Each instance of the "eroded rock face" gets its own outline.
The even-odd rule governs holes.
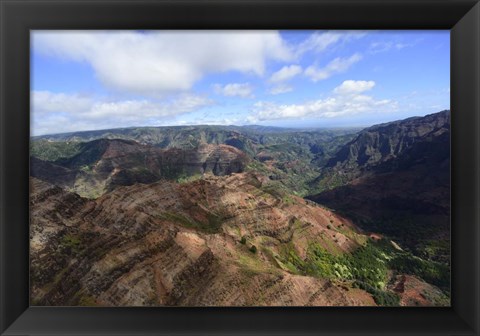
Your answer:
[[[164,149],[149,145],[143,145],[131,140],[111,139],[99,139],[81,145],[80,153],[68,159],[60,159],[55,162],[43,161],[32,156],[31,167],[32,176],[77,193],[85,197],[95,198],[119,186],[132,185],[136,183],[148,184],[163,179],[175,180],[179,178],[185,178],[197,175],[210,174],[221,176],[244,171],[245,167],[249,160],[247,156],[241,151],[232,146],[224,145],[202,144],[192,149],[180,149],[176,148]]]
[[[348,214],[348,216],[360,223],[364,229],[385,234],[397,240],[404,246],[424,257],[428,255],[425,246],[430,240],[441,241],[444,246],[449,246],[450,232],[450,111],[446,111],[419,118],[413,118],[369,128],[361,132],[356,139],[343,147],[331,162],[331,166],[322,177],[326,183],[342,181],[339,185],[307,198]],[[448,249],[431,258],[444,262],[450,262]]]
[[[336,170],[341,170],[346,174],[351,174],[352,177],[356,177],[363,172],[380,164],[394,159],[402,155],[414,145],[420,142],[427,142],[432,140],[445,134],[449,135],[450,125],[450,111],[444,111],[422,117],[417,117],[380,125],[373,126],[362,131],[355,139],[343,146],[333,158],[329,160],[326,167],[335,167]],[[424,157],[426,153],[422,153]]]
[[[148,185],[138,184],[119,188],[95,200],[88,200],[32,177],[31,216],[32,304],[44,305],[156,306],[161,305],[183,306],[304,305],[320,306],[339,305],[375,305],[372,296],[362,290],[344,286],[336,281],[292,273],[279,257],[286,247],[293,248],[299,256],[306,256],[309,242],[315,240],[334,253],[344,253],[359,247],[363,238],[349,222],[325,209],[296,197],[288,201],[264,191],[269,182],[264,176],[253,173],[241,173],[222,177],[210,175],[201,180],[183,184],[162,181]],[[327,229],[332,225],[342,227],[341,231]],[[258,250],[252,252],[254,244]]]

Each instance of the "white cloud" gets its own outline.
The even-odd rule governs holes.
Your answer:
[[[198,119],[190,120],[183,120],[175,121],[172,125],[184,126],[186,125],[190,126],[191,125],[236,125],[244,123],[244,120],[243,120],[239,118],[223,118],[219,119],[215,118],[196,118]]]
[[[325,98],[305,102],[297,104],[279,104],[271,102],[258,102],[254,104],[253,112],[248,119],[252,122],[271,120],[306,118],[327,118],[348,117],[360,114],[391,112],[398,110],[398,104],[396,101],[387,99],[375,99],[374,97],[362,94],[362,92],[370,90],[376,84],[371,81],[346,81],[333,90],[333,94]]]
[[[272,74],[269,80],[269,82],[274,83],[279,83],[287,81],[298,75],[302,73],[302,67],[298,65],[291,65],[289,66],[285,66],[276,72]]]
[[[293,87],[290,87],[292,86],[282,84],[282,85],[275,86],[270,89],[269,92],[270,94],[275,95],[286,93],[293,91]]]
[[[130,100],[111,102],[96,102],[92,105],[91,109],[83,114],[86,118],[98,118],[98,119],[111,117],[138,120],[153,118],[161,118],[174,116],[194,111],[210,104],[208,99],[198,96],[184,95],[176,99],[165,103],[159,103],[146,100]]]
[[[312,51],[319,53],[324,51],[328,48],[333,46],[339,43],[347,42],[353,39],[358,39],[364,37],[367,32],[358,30],[359,31],[338,31],[316,32],[314,33],[297,47],[296,52],[297,56],[301,55],[307,52]]]
[[[305,71],[305,75],[315,82],[326,79],[330,77],[335,74],[342,73],[346,71],[354,64],[361,60],[362,56],[358,53],[356,53],[351,56],[347,58],[342,58],[338,57],[329,62],[325,67],[319,68],[313,65],[308,67]]]
[[[248,83],[231,83],[223,86],[219,84],[213,86],[215,93],[229,97],[234,97],[249,98],[253,98],[253,87]]]
[[[337,94],[347,95],[348,94],[356,94],[371,90],[375,85],[375,81],[362,81],[346,80],[339,86],[335,88],[333,92]]]
[[[208,74],[234,71],[264,75],[265,63],[269,60],[286,61],[293,60],[294,54],[285,43],[277,31],[230,31],[226,32],[206,31],[151,31],[144,33],[128,31],[107,32],[99,31],[35,31],[32,36],[33,48],[35,52],[74,61],[85,62],[91,66],[100,80],[109,87],[122,91],[153,96],[157,96],[168,93],[188,90],[198,81]]]
[[[387,52],[391,50],[401,50],[405,48],[411,47],[415,45],[415,43],[403,43],[397,42],[395,43],[390,41],[388,42],[374,42],[370,44],[369,49],[369,53],[374,54],[380,53]]]
[[[47,91],[32,91],[31,104],[33,109],[34,106],[36,113],[44,115],[53,112],[61,112],[70,114],[81,113],[90,108],[92,101],[90,97],[84,95],[74,94],[69,95],[61,93],[54,93]]]
[[[32,133],[36,135],[53,133],[121,127],[155,125],[159,121],[196,111],[204,107],[212,105],[213,101],[204,97],[188,94],[181,94],[172,99],[160,102],[145,99],[135,100],[108,101],[91,97],[84,97],[74,94],[53,93],[46,91],[33,91],[31,107],[32,115]]]
[[[289,119],[302,118],[332,118],[357,115],[361,113],[374,112],[391,112],[397,110],[397,103],[390,100],[377,100],[372,97],[363,95],[358,95],[350,99],[335,97],[331,97],[307,102],[300,104],[288,104],[282,105],[266,102],[259,102],[254,105],[254,113],[251,118],[262,121],[269,120]]]

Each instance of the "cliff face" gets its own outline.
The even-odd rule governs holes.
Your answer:
[[[234,305],[376,305],[371,295],[362,290],[329,279],[302,275],[292,271],[285,258],[286,250],[303,258],[307,256],[310,242],[317,241],[327,250],[333,253],[347,253],[361,246],[365,237],[357,233],[349,222],[327,210],[298,198],[286,199],[264,191],[268,180],[260,175],[243,173],[222,177],[211,176],[203,180],[180,184],[163,181],[152,184],[121,187],[93,201],[85,199],[39,180],[32,178],[32,221],[31,225],[32,289],[34,303],[44,305],[178,305],[183,306]],[[342,226],[342,231],[327,229],[330,225]]]
[[[345,145],[338,151],[336,155],[329,160],[326,166],[347,175],[352,177],[356,177],[385,163],[396,159],[403,156],[413,145],[430,141],[449,133],[450,129],[450,111],[444,111],[437,113],[421,117],[417,117],[375,126],[366,129],[359,133],[357,137]]]
[[[162,149],[148,145],[142,145],[130,140],[113,140],[101,139],[82,144],[79,153],[72,157],[51,162],[45,161],[32,157],[31,166],[31,175],[42,180],[55,184],[84,196],[94,198],[123,185],[132,185],[136,183],[150,183],[163,179],[175,179],[204,174],[224,175],[243,171],[249,159],[242,151],[227,145],[212,145],[204,144],[192,149]]]
[[[345,145],[331,161],[324,179],[331,182],[333,178],[340,178],[343,182],[338,186],[308,198],[341,211],[354,219],[365,229],[386,234],[398,240],[405,246],[425,257],[432,257],[445,261],[449,260],[449,251],[444,247],[449,245],[450,223],[450,122],[449,110],[421,118],[415,118],[389,124],[372,127],[360,133],[355,140]],[[443,251],[434,256],[429,254],[425,247],[436,241],[441,241]]]

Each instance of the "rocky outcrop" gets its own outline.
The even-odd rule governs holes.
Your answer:
[[[138,184],[119,188],[95,200],[88,200],[37,179],[32,179],[31,218],[32,297],[34,304],[49,305],[153,306],[158,305],[190,306],[299,305],[375,305],[372,296],[364,291],[343,285],[331,280],[291,273],[282,258],[285,247],[294,248],[298,255],[305,257],[311,241],[316,240],[333,253],[347,253],[359,247],[362,240],[352,225],[325,209],[297,198],[286,201],[280,196],[263,191],[270,181],[261,175],[241,173],[222,177],[210,176],[200,180],[180,185],[164,181],[148,185]],[[329,230],[330,225],[342,226],[342,230]],[[254,244],[258,250],[252,252]]]
[[[374,126],[366,129],[359,133],[357,137],[345,145],[338,151],[336,155],[329,160],[326,166],[328,168],[333,168],[338,172],[349,175],[353,178],[360,176],[364,172],[371,170],[380,165],[400,157],[413,146],[419,143],[424,143],[449,134],[450,126],[450,111],[444,111],[437,113],[421,117],[416,117],[394,122]]]
[[[249,159],[242,151],[227,145],[210,145],[204,144],[192,149],[163,149],[148,145],[142,145],[134,141],[117,139],[112,140],[104,139],[99,139],[81,145],[79,153],[67,159],[60,159],[54,162],[43,161],[34,157],[31,160],[31,166],[32,176],[59,186],[89,198],[95,198],[119,186],[132,185],[136,183],[150,183],[163,179],[174,180],[204,174],[212,174],[221,176],[243,171]]]

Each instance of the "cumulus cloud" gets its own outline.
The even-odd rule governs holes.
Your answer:
[[[305,71],[305,75],[315,82],[326,79],[330,77],[335,74],[342,73],[346,71],[354,64],[361,60],[362,58],[361,54],[355,52],[352,56],[345,58],[338,57],[329,62],[325,67],[319,68],[314,65],[308,67]]]
[[[287,81],[298,75],[302,73],[302,67],[298,65],[291,65],[289,66],[285,66],[276,72],[272,74],[269,80],[269,82],[274,83],[279,83]]]
[[[371,90],[375,85],[375,81],[362,81],[346,80],[339,86],[335,88],[333,92],[337,94],[343,94],[341,95],[352,94],[356,94],[367,91]]]
[[[263,76],[265,69],[265,65],[268,60],[287,61],[294,59],[294,55],[277,31],[235,31],[227,32],[205,31],[153,31],[143,32],[121,31],[112,32],[94,31],[35,31],[32,40],[34,50],[42,54],[90,64],[97,77],[106,85],[117,90],[153,96],[174,92],[189,90],[198,81],[208,74],[235,71]]]
[[[339,117],[352,116],[360,114],[384,112],[392,112],[398,110],[398,104],[396,101],[387,99],[376,99],[373,97],[361,93],[371,89],[376,84],[372,81],[355,81],[349,80],[343,82],[340,86],[336,87],[328,97],[296,104],[279,104],[271,102],[258,102],[254,104],[253,111],[249,118],[250,121],[261,121],[287,119],[308,118],[334,118]]]
[[[40,134],[59,133],[72,131],[100,129],[120,127],[154,125],[163,120],[196,111],[214,103],[210,99],[200,96],[188,94],[181,94],[169,100],[160,102],[145,99],[112,101],[105,100],[73,94],[54,93],[46,91],[34,91],[31,96],[32,126],[32,132],[36,135]]]
[[[229,97],[254,98],[253,97],[253,87],[248,83],[231,83],[223,86],[219,84],[214,85],[214,89],[215,93]]]

